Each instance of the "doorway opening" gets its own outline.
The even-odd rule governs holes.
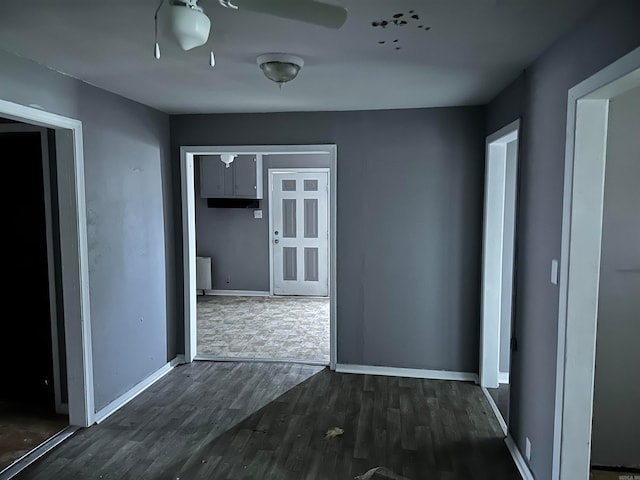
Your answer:
[[[637,327],[637,276],[640,272],[640,222],[637,205],[632,203],[639,182],[632,177],[638,174],[637,135],[640,123],[640,111],[625,112],[628,118],[611,131],[619,104],[626,109],[636,103],[625,94],[634,94],[640,86],[640,47],[569,90],[568,105],[562,240],[562,262],[560,270],[560,291],[553,471],[553,479],[589,478],[592,459],[605,458],[606,449],[597,451],[602,445],[603,438],[595,440],[591,433],[601,435],[611,428],[616,429],[615,440],[625,442],[625,432],[637,436],[615,454],[632,453],[631,467],[638,468],[637,435],[640,420],[637,413],[638,386],[634,369],[630,379],[624,373],[625,365],[637,365],[637,347],[625,348],[627,339],[636,339],[638,334],[620,329]],[[594,405],[594,386],[597,394],[605,385],[597,385],[599,375],[614,363],[624,369],[612,372],[616,381],[615,391],[603,392],[616,396],[612,404],[603,397],[595,398],[596,402],[605,401],[603,405]],[[611,141],[622,138],[630,145],[626,154],[621,156],[619,144],[614,155]],[[614,217],[607,218],[608,203],[620,200],[620,195],[626,196],[615,210]],[[607,296],[612,293],[616,296],[614,313],[605,311],[613,304]],[[616,414],[604,420],[595,416],[607,411]],[[620,229],[604,229],[617,221]]]
[[[64,364],[64,340],[57,310],[58,301],[55,260],[59,258],[59,250],[54,240],[58,235],[54,228],[53,214],[57,211],[51,191],[51,171],[55,166],[55,150],[49,146],[53,137],[47,129],[0,118],[0,151],[3,157],[21,160],[5,163],[5,179],[28,178],[30,189],[19,200],[20,208],[6,208],[4,217],[6,232],[5,242],[12,254],[7,256],[3,273],[13,280],[7,283],[5,295],[18,305],[27,306],[26,315],[9,318],[0,325],[1,350],[10,358],[22,358],[6,369],[0,389],[0,428],[2,432],[0,443],[0,471],[43,442],[69,426],[65,372],[60,371],[60,363]],[[28,344],[30,354],[25,357],[20,353],[24,344]],[[5,194],[14,198],[14,189],[4,188]],[[8,196],[2,204],[10,205],[14,202]]]
[[[78,428],[93,424],[93,397],[88,306],[88,280],[81,122],[7,101],[0,100],[0,145],[8,179],[19,182],[23,187],[16,196],[15,189],[5,188],[12,196],[5,201],[8,232],[12,255],[8,257],[5,266],[11,278],[8,295],[19,314],[5,322],[2,327],[3,351],[11,358],[20,359],[19,363],[7,366],[0,395],[0,421],[3,433],[0,469],[3,475],[13,476],[51,448],[64,440]],[[17,439],[22,445],[12,444]]]
[[[620,477],[640,473],[640,454],[637,447],[640,443],[640,415],[636,406],[640,403],[640,382],[637,378],[637,367],[640,363],[640,349],[636,348],[640,334],[640,235],[640,147],[640,85],[631,90],[611,98],[609,103],[600,270],[599,286],[591,452],[592,476],[598,480],[601,471],[615,470]]]
[[[501,425],[506,435],[509,413],[509,387],[513,324],[513,306],[515,247],[518,165],[518,142],[520,121],[517,120],[486,138],[486,161],[484,214],[481,334],[480,384],[484,389],[491,404],[502,421]]]
[[[332,145],[307,146],[181,147],[184,257],[185,263],[185,360],[268,361],[299,362],[335,366],[336,283],[335,244],[336,209],[335,198],[336,147]],[[240,165],[233,172],[233,163],[246,156],[257,156],[250,170]],[[253,172],[245,195],[232,195],[247,181],[237,179]],[[230,168],[220,167],[222,155],[235,155]],[[222,178],[212,183],[204,178],[207,173],[210,178]],[[232,187],[227,187],[228,178],[232,180]],[[261,190],[264,194],[250,195]]]

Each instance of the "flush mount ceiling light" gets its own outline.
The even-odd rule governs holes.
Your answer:
[[[280,86],[294,79],[304,65],[303,59],[297,56],[289,54],[272,53],[258,56],[257,63],[266,77]]]

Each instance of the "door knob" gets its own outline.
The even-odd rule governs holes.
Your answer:
[[[279,231],[275,231],[274,234],[277,235],[279,234]]]
[[[278,244],[279,242],[278,238],[277,240],[276,238],[274,241],[275,244]]]

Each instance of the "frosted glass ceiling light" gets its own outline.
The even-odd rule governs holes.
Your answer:
[[[178,2],[170,4],[171,20],[171,27],[176,40],[182,49],[186,51],[202,45],[206,43],[208,39],[211,25],[209,18],[205,15],[202,8],[196,5],[195,1],[186,3]]]
[[[294,55],[277,53],[275,54],[265,54],[257,57],[257,63],[267,78],[280,85],[284,84],[294,79],[304,65],[303,59]]]
[[[183,50],[187,51],[205,44],[208,40],[211,27],[211,21],[204,12],[202,8],[197,5],[197,0],[169,0],[170,18],[169,25],[177,43]],[[166,0],[161,0],[154,14],[155,28],[155,34],[154,57],[160,60],[161,54],[158,37],[158,14]],[[214,52],[210,51],[209,64],[213,68],[216,62]],[[229,8],[235,7],[230,4]]]

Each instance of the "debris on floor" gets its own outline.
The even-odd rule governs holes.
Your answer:
[[[327,439],[331,439],[344,434],[344,430],[342,428],[338,427],[333,427],[326,432],[325,437]]]
[[[399,475],[388,469],[384,467],[377,467],[368,471],[362,475],[355,477],[355,480],[410,480],[405,477]]]

